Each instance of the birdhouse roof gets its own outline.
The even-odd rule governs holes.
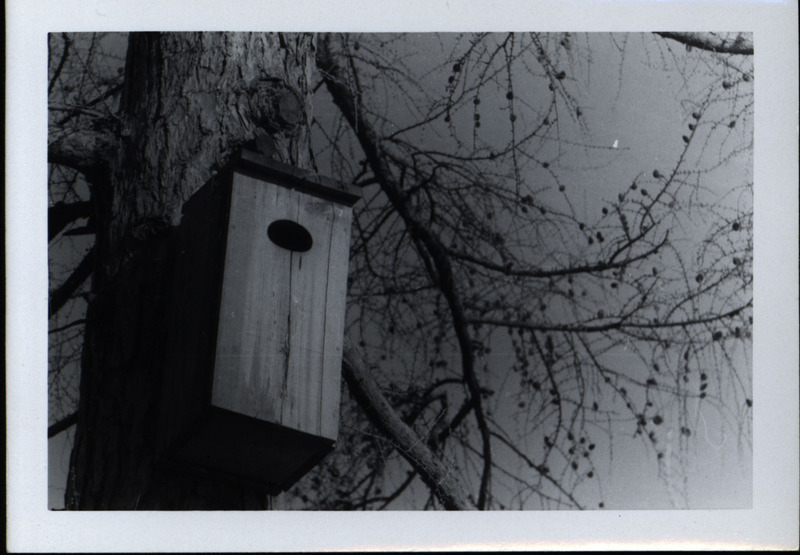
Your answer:
[[[269,158],[249,150],[242,150],[238,158],[234,161],[233,166],[234,171],[245,173],[257,178],[269,180],[290,188],[295,189],[345,205],[352,206],[362,197],[359,190],[342,182]]]

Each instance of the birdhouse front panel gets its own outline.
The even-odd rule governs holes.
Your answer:
[[[211,403],[215,406],[303,432],[335,439],[338,431],[339,394],[351,208],[304,192],[237,173],[233,177]]]
[[[184,204],[183,218],[176,235],[176,260],[158,439],[159,458],[166,465],[216,472],[264,486],[271,494],[288,488],[333,448],[338,432],[341,369],[352,205],[360,198],[357,193],[327,179],[245,151]]]

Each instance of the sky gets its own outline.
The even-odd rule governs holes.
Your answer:
[[[669,2],[631,7],[609,2],[605,11],[578,3],[544,7],[532,17],[519,2],[491,11],[447,3],[427,3],[396,11],[391,24],[387,23],[386,6],[360,2],[320,10],[306,2],[297,2],[290,11],[248,13],[246,3],[232,2],[222,11],[207,3],[185,11],[169,6],[110,6],[105,2],[84,3],[80,9],[72,2],[51,2],[44,11],[19,2],[10,4],[8,134],[17,140],[7,142],[8,179],[20,186],[7,189],[7,244],[16,246],[8,269],[9,307],[7,359],[8,414],[9,480],[9,546],[38,550],[154,549],[172,545],[188,549],[309,549],[395,546],[538,547],[639,545],[712,548],[716,546],[796,546],[797,429],[796,348],[786,344],[786,337],[796,337],[797,219],[796,178],[797,53],[785,44],[796,44],[796,4],[777,2],[773,10],[753,1],[724,6],[699,3],[676,10]],[[44,372],[31,374],[31,368],[46,368],[46,329],[30,314],[46,317],[46,248],[40,237],[46,227],[46,196],[27,185],[46,180],[44,142],[46,131],[41,84],[46,63],[45,32],[52,29],[217,28],[289,27],[294,28],[352,28],[351,14],[359,13],[356,25],[377,28],[487,27],[606,28],[681,28],[689,23],[702,28],[753,28],[757,34],[758,69],[762,82],[757,95],[756,221],[756,314],[762,324],[755,331],[755,396],[762,401],[755,413],[756,494],[752,510],[650,513],[641,511],[564,515],[537,515],[535,525],[520,515],[440,515],[376,515],[355,520],[347,515],[257,515],[253,514],[69,515],[47,512],[46,452],[42,440],[48,407],[40,392],[47,386]],[[323,529],[323,534],[307,534],[309,529]],[[175,538],[175,525],[185,532]]]

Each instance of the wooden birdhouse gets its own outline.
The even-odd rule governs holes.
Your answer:
[[[339,183],[244,150],[240,156],[185,203],[177,240],[177,253],[158,441],[161,459],[171,464],[201,468],[260,484],[273,493],[287,489],[334,447],[338,430],[341,367],[352,206],[360,196]]]

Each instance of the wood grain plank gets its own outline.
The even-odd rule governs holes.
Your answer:
[[[287,377],[288,403],[283,406],[283,424],[308,433],[319,434],[320,404],[322,381],[327,282],[331,224],[333,220],[333,205],[329,201],[304,194],[296,214],[296,221],[309,231],[314,241],[312,248],[306,252],[292,254],[289,369]]]
[[[348,206],[334,203],[330,234],[330,248],[326,297],[325,328],[322,369],[322,382],[320,402],[320,420],[319,435],[337,441],[340,407],[340,390],[346,303],[352,209]]]
[[[236,173],[234,178],[220,313],[215,375],[212,396],[213,405],[274,423],[280,423],[281,405],[285,402],[284,380],[288,330],[290,253],[276,246],[268,239],[267,228],[270,222],[294,209],[297,199],[293,191]]]

